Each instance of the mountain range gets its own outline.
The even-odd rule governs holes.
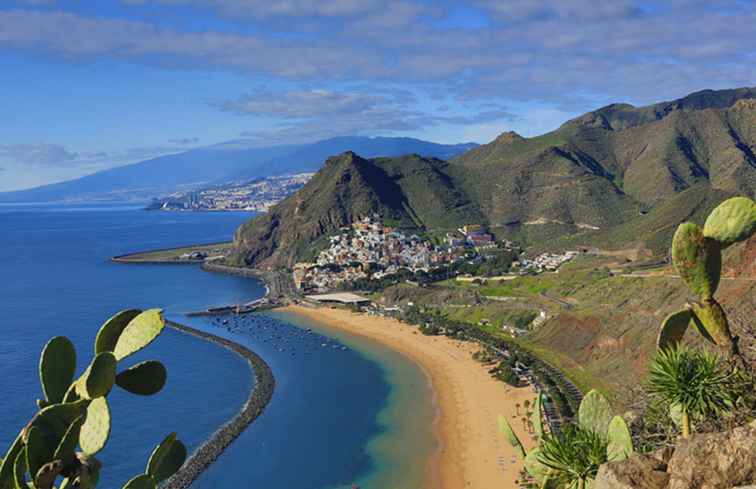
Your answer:
[[[316,171],[327,157],[348,150],[357,151],[367,156],[395,156],[411,153],[449,159],[477,146],[473,143],[445,145],[411,138],[397,137],[338,137],[312,143],[251,148],[242,140],[229,142],[175,154],[167,155],[124,166],[101,171],[77,179],[24,190],[0,193],[0,202],[116,201],[135,201],[146,202],[156,197],[182,190],[191,190],[222,183],[247,181],[262,177]]]
[[[754,197],[756,193],[756,87],[725,90],[705,90],[674,100],[637,108],[627,104],[611,104],[568,121],[551,133],[527,139],[511,131],[447,161],[415,155],[390,158],[367,158],[352,151],[330,158],[314,178],[298,192],[237,230],[235,262],[258,268],[288,266],[311,257],[328,234],[368,213],[377,213],[397,224],[433,235],[470,223],[486,225],[497,237],[515,239],[532,248],[582,244],[612,247],[634,245],[659,254],[665,252],[671,232],[679,222],[704,215],[724,198],[737,194]]]

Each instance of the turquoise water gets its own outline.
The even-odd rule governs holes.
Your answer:
[[[102,320],[124,307],[164,307],[169,318],[242,342],[262,355],[274,370],[278,388],[268,409],[195,484],[199,488],[277,487],[309,489],[349,487],[356,482],[366,489],[417,487],[428,454],[434,447],[429,418],[433,414],[427,382],[421,372],[403,357],[368,341],[335,332],[278,313],[230,319],[186,319],[183,312],[260,297],[264,293],[262,285],[254,280],[206,273],[191,265],[121,265],[108,262],[110,256],[140,250],[230,239],[235,228],[251,216],[244,213],[151,213],[128,207],[92,207],[0,206],[0,250],[3,254],[0,278],[0,360],[4,397],[0,399],[0,446],[6,446],[35,411],[34,399],[41,396],[36,368],[41,348],[49,337],[64,333],[77,344],[81,369],[90,358],[93,338]],[[168,330],[156,343],[132,361],[159,357],[169,369],[169,384],[158,396],[140,399],[118,391],[112,394],[114,423],[111,441],[100,457],[106,466],[100,487],[116,487],[142,470],[152,448],[168,431],[176,431],[192,450],[239,410],[254,382],[245,363],[233,353],[198,339]]]

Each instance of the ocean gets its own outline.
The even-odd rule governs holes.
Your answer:
[[[128,265],[109,262],[111,256],[141,250],[229,240],[237,226],[251,217],[250,213],[149,213],[133,206],[0,206],[0,251],[4,257],[0,270],[0,362],[4,395],[0,400],[0,451],[4,449],[37,409],[33,400],[42,396],[37,370],[39,354],[48,338],[65,334],[75,343],[81,371],[91,359],[94,337],[102,321],[120,309],[162,307],[168,318],[240,342],[262,356],[272,368],[278,385],[267,409],[192,486],[203,489],[253,487],[300,489],[350,488],[355,483],[363,489],[409,489],[420,487],[429,454],[436,448],[432,430],[433,405],[427,380],[418,367],[400,355],[370,340],[325,328],[300,318],[277,312],[234,317],[186,318],[185,312],[258,298],[264,294],[263,284],[253,279],[207,273],[192,265]],[[152,448],[168,433],[175,430],[191,451],[239,410],[254,382],[244,360],[219,346],[167,329],[160,339],[128,363],[154,358],[165,362],[169,374],[167,387],[156,396],[142,398],[116,390],[110,396],[114,424],[107,448],[98,456],[104,464],[100,487],[118,487],[143,470]]]

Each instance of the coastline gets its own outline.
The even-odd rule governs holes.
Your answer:
[[[330,328],[339,329],[374,340],[400,353],[418,365],[428,378],[433,392],[436,416],[433,422],[438,441],[438,451],[429,460],[426,480],[422,489],[460,489],[470,487],[490,487],[519,488],[515,481],[523,464],[516,452],[498,431],[497,415],[502,414],[511,420],[518,417],[516,403],[522,405],[525,400],[533,401],[535,395],[530,387],[514,388],[492,378],[484,366],[472,359],[472,353],[479,348],[476,344],[443,337],[421,335],[417,329],[393,319],[353,313],[345,310],[288,305],[277,310],[301,316]],[[533,443],[520,423],[511,423],[528,449]]]
[[[186,489],[197,479],[250,424],[262,414],[272,397],[275,387],[275,379],[269,366],[261,357],[242,345],[222,337],[171,321],[166,321],[167,326],[182,333],[192,335],[216,344],[233,352],[245,359],[249,365],[255,379],[255,383],[246,402],[235,416],[220,427],[189,456],[182,467],[162,487],[166,489]]]

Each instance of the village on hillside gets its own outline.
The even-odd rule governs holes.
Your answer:
[[[297,289],[304,292],[324,292],[348,288],[359,282],[378,281],[401,274],[405,276],[443,279],[462,274],[474,277],[475,266],[500,259],[503,253],[509,258],[500,266],[502,274],[514,270],[521,274],[557,271],[560,266],[575,257],[579,253],[570,251],[562,254],[542,254],[530,259],[526,258],[516,243],[506,240],[496,241],[492,235],[480,225],[465,225],[453,233],[447,233],[442,242],[437,245],[428,239],[385,225],[379,215],[362,217],[350,226],[342,227],[338,234],[330,237],[327,248],[319,253],[315,262],[301,262],[294,265],[293,280]]]

